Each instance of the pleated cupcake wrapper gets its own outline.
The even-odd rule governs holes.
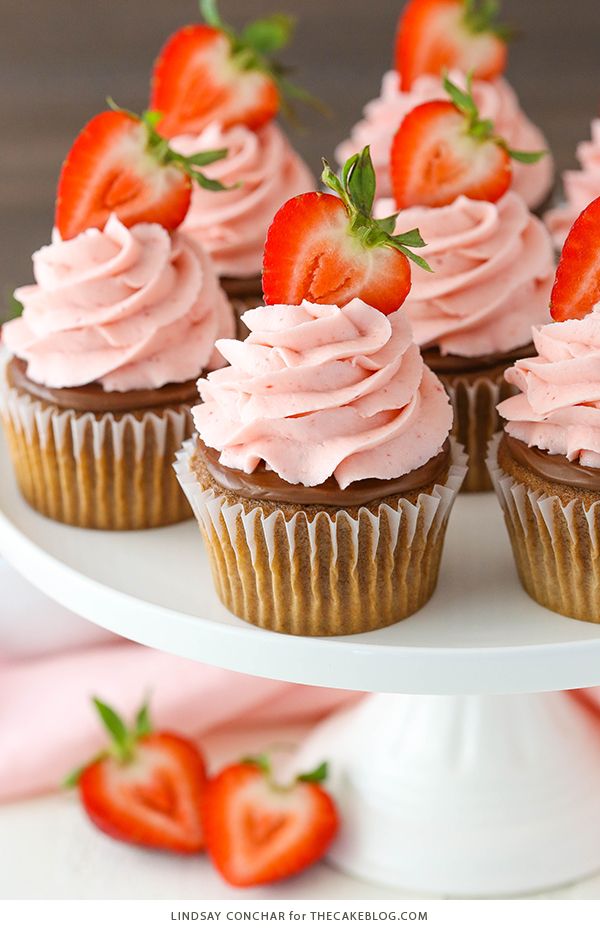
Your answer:
[[[511,394],[511,389],[504,379],[503,374],[495,378],[484,375],[478,376],[472,383],[466,378],[454,376],[450,381],[444,374],[439,374],[441,379],[451,399],[454,411],[453,435],[463,445],[468,456],[468,471],[462,490],[468,492],[488,491],[492,489],[492,483],[488,471],[486,460],[489,441],[501,426],[501,420],[496,409],[499,402]]]
[[[193,430],[191,414],[186,406],[167,408],[161,412],[142,411],[137,415],[127,413],[122,416],[106,413],[99,416],[56,407],[19,392],[8,385],[4,366],[0,366],[0,410],[18,483],[22,494],[32,507],[46,516],[58,521],[85,528],[125,530],[150,528],[180,521],[191,516],[188,504],[173,475],[172,466],[176,452]]]
[[[209,553],[215,585],[222,602],[237,616],[265,629],[300,635],[341,635],[364,632],[387,626],[414,613],[429,599],[435,587],[448,517],[466,473],[466,457],[460,445],[452,440],[452,460],[446,483],[435,486],[431,494],[421,494],[416,504],[400,497],[395,507],[383,502],[375,513],[363,506],[355,518],[342,508],[332,517],[322,510],[311,520],[301,508],[291,517],[279,508],[268,514],[251,500],[231,503],[211,487],[202,487],[190,464],[197,444],[193,440],[186,442],[177,457],[175,471],[197,519]]]
[[[582,499],[574,498],[566,505],[557,496],[530,488],[504,472],[498,462],[498,449],[502,436],[500,432],[489,442],[488,467],[493,485],[503,510],[520,579],[527,593],[540,604],[560,614],[596,623],[600,622],[600,500],[586,509]]]

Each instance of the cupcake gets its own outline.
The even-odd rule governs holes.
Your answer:
[[[600,565],[598,557],[600,533],[600,263],[597,244],[600,237],[600,197],[587,207],[569,232],[558,268],[551,300],[553,322],[534,329],[535,357],[517,361],[506,373],[507,380],[520,391],[500,404],[500,413],[507,420],[504,432],[490,444],[489,468],[504,512],[520,579],[527,593],[540,604],[560,614],[587,621],[600,622]]]
[[[421,268],[414,270],[412,288],[403,307],[427,363],[440,376],[452,399],[455,414],[454,433],[469,454],[469,471],[463,489],[478,492],[492,488],[486,463],[488,439],[501,427],[495,407],[511,390],[504,380],[504,371],[513,361],[531,352],[531,325],[545,321],[554,271],[553,248],[544,224],[531,214],[521,197],[510,189],[511,162],[516,156],[524,165],[531,155],[509,150],[490,123],[481,120],[472,97],[446,79],[447,99],[422,105],[407,115],[393,141],[392,170],[395,201],[382,200],[376,207],[376,215],[385,215],[398,208],[397,228],[419,228],[427,244],[422,253],[435,273],[431,275]]]
[[[448,515],[464,474],[464,456],[449,436],[453,414],[441,382],[425,365],[400,307],[410,287],[409,246],[422,244],[417,231],[394,238],[388,224],[371,219],[375,177],[366,151],[346,165],[342,182],[326,167],[322,179],[338,196],[314,192],[292,199],[279,210],[270,229],[265,250],[263,281],[267,306],[251,309],[243,315],[250,334],[245,341],[221,340],[216,344],[230,365],[201,379],[199,388],[203,403],[192,410],[199,437],[187,443],[178,460],[177,473],[198,520],[207,547],[219,597],[232,612],[255,625],[278,632],[305,635],[343,635],[381,628],[411,615],[427,601],[435,587]]]
[[[396,69],[384,75],[380,96],[366,105],[363,117],[351,130],[350,137],[337,148],[336,157],[341,164],[356,150],[370,143],[380,196],[391,196],[392,190],[389,169],[389,155],[394,133],[406,115],[420,104],[443,97],[442,74],[448,68],[453,82],[465,89],[467,73],[473,77],[473,96],[483,119],[491,119],[500,135],[516,150],[548,150],[548,144],[542,133],[523,112],[513,89],[502,76],[506,62],[506,43],[498,33],[498,26],[486,11],[478,10],[476,25],[464,0],[410,0],[400,18],[396,46]],[[552,156],[548,155],[527,171],[522,164],[515,165],[511,185],[523,198],[530,209],[539,210],[551,194],[554,176]]]
[[[568,232],[579,215],[590,202],[600,195],[600,119],[594,119],[591,125],[591,140],[580,143],[577,149],[577,157],[581,169],[565,171],[562,176],[565,202],[545,213],[544,219],[553,239],[557,252],[562,249]]]
[[[314,186],[314,177],[274,120],[281,108],[290,108],[286,95],[307,100],[313,99],[282,76],[281,68],[271,56],[288,43],[293,27],[292,19],[280,13],[248,25],[240,35],[222,22],[213,3],[205,11],[206,23],[183,27],[168,39],[155,64],[152,82],[151,107],[161,114],[160,131],[172,141],[172,148],[185,154],[205,149],[228,149],[228,156],[207,173],[231,188],[219,202],[197,188],[183,228],[207,250],[214,261],[223,287],[239,312],[262,301],[261,260],[268,227],[276,211],[288,199]]]
[[[14,296],[23,306],[22,316],[4,325],[1,337],[10,357],[2,363],[0,410],[18,482],[24,498],[40,513],[66,524],[97,529],[140,529],[174,523],[191,515],[172,473],[172,461],[183,440],[192,433],[191,411],[198,374],[224,364],[214,345],[217,338],[235,335],[234,315],[206,252],[176,228],[185,215],[197,169],[161,144],[157,157],[158,137],[152,124],[124,112],[106,112],[95,117],[78,137],[64,165],[60,179],[53,242],[33,255],[35,285],[19,288]]]
[[[204,149],[227,149],[227,156],[207,169],[206,173],[227,186],[228,190],[216,197],[212,193],[197,186],[193,192],[191,205],[181,228],[210,255],[224,289],[239,313],[262,302],[262,283],[261,276],[262,256],[268,228],[279,207],[288,199],[314,186],[314,178],[277,124],[273,121],[254,132],[242,124],[224,130],[219,124],[212,124],[199,134],[180,135],[171,140],[172,148],[185,154]]]

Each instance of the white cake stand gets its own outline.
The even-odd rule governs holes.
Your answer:
[[[199,533],[194,523],[140,533],[106,533],[73,529],[48,521],[30,510],[17,493],[4,445],[0,442],[0,553],[39,589],[74,612],[99,625],[146,645],[234,670],[295,682],[373,692],[355,707],[323,723],[301,750],[298,765],[329,758],[332,768],[332,786],[342,811],[343,829],[330,858],[339,868],[377,883],[457,896],[523,893],[565,883],[600,869],[600,717],[590,696],[556,692],[600,684],[600,627],[559,617],[532,603],[519,586],[499,508],[493,495],[461,496],[452,515],[438,591],[420,614],[384,631],[326,640],[283,636],[260,631],[231,616],[215,596]]]

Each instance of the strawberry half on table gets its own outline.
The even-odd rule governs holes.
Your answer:
[[[391,155],[391,171],[393,194],[399,210],[414,206],[440,207],[451,203],[461,194],[473,199],[495,202],[509,189],[512,178],[511,159],[530,164],[535,163],[547,153],[543,151],[524,152],[511,149],[503,139],[495,134],[493,121],[481,119],[471,92],[471,80],[467,80],[467,89],[463,90],[444,77],[444,87],[450,99],[431,101],[418,106],[406,115],[393,140]]]
[[[324,159],[323,182],[334,194],[315,192],[300,195],[287,201],[276,214],[268,232],[263,259],[263,287],[265,303],[299,305],[304,299],[317,303],[344,306],[357,296],[386,315],[400,308],[410,290],[411,278],[409,259],[427,270],[431,270],[423,258],[411,250],[426,245],[417,229],[395,235],[396,215],[377,220],[372,215],[376,180],[368,146],[347,161],[338,178]]]
[[[64,786],[77,786],[83,807],[91,821],[104,833],[123,842],[185,854],[196,853],[204,848],[204,836],[201,819],[201,809],[207,779],[202,755],[193,743],[171,732],[152,732],[147,705],[138,714],[133,728],[129,729],[113,709],[94,697],[94,703],[111,738],[110,747],[67,779]]]
[[[55,225],[63,239],[71,239],[89,227],[103,228],[111,213],[115,213],[127,227],[142,222],[156,222],[171,231],[183,221],[189,207],[193,183],[214,191],[225,190],[221,183],[205,176],[199,169],[227,156],[227,149],[201,152],[184,156],[172,150],[156,129],[161,114],[147,110],[142,116],[115,107],[93,117],[77,137],[62,166],[57,192]]]
[[[588,315],[596,305],[600,303],[600,197],[585,208],[573,225],[564,244],[557,269],[550,302],[550,311],[554,320],[558,322],[573,319],[581,319]]]
[[[285,14],[275,14],[247,25],[239,35],[222,20],[218,12],[216,0],[201,0],[200,7],[206,23],[185,26],[170,37],[155,62],[152,81],[151,108],[164,114],[158,129],[169,138],[182,133],[199,133],[212,122],[219,122],[223,129],[241,123],[255,130],[268,122],[282,109],[293,115],[290,101],[295,99],[319,107],[318,101],[288,79],[285,68],[273,57],[290,41],[294,25],[293,19]]]
[[[498,0],[409,0],[400,18],[396,41],[395,64],[401,80],[401,89],[407,91],[421,74],[430,74],[438,77],[446,70],[456,68],[481,80],[490,80],[502,74],[506,66],[508,29],[497,22]]]
[[[290,785],[281,785],[274,781],[268,758],[263,756],[226,767],[208,783],[204,799],[204,827],[208,852],[217,870],[229,884],[240,887],[271,883],[286,879],[304,870],[318,861],[326,854],[338,831],[339,821],[335,804],[321,784],[327,778],[327,767],[324,763],[312,773],[301,775]]]

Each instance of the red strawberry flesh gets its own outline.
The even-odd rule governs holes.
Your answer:
[[[245,887],[283,880],[311,866],[326,853],[338,830],[338,816],[332,799],[319,785],[299,782],[286,789],[273,786],[263,770],[258,765],[244,763],[228,767],[209,783],[204,802],[204,826],[208,851],[218,871],[232,886]]]
[[[497,34],[493,16],[486,17],[479,15],[479,25],[475,25],[476,13],[469,14],[469,4],[463,0],[409,0],[400,19],[396,42],[396,68],[401,77],[401,88],[409,91],[416,78],[423,74],[439,76],[446,70],[455,68],[482,80],[491,80],[503,72],[506,65],[507,49],[506,42]]]
[[[557,321],[564,321],[570,319],[582,319],[590,313],[596,304],[600,303],[600,197],[585,208],[573,225],[566,239],[558,266],[551,296],[550,308],[553,319]]]
[[[242,123],[255,130],[272,119],[278,113],[280,102],[277,86],[269,74],[237,63],[232,51],[231,41],[222,31],[207,25],[191,25],[183,28],[170,37],[157,59],[153,73],[151,107],[164,115],[158,129],[168,138],[184,133],[200,133],[209,123],[217,121],[225,128]]]
[[[330,194],[310,193],[292,199],[281,208],[270,227],[265,248],[263,266],[263,288],[266,303],[298,305],[305,299],[315,303],[332,304],[342,307],[356,296],[385,313],[395,312],[404,300],[410,288],[410,270],[408,261],[402,253],[390,248],[370,248],[362,246],[358,239],[350,234],[348,214],[340,199]]]
[[[512,176],[510,157],[506,150],[491,140],[483,141],[469,135],[465,116],[449,101],[434,101],[418,106],[406,116],[393,141],[391,161],[392,184],[397,207],[401,209],[414,205],[441,206],[451,203],[461,194],[471,198],[495,202],[509,189]]]
[[[191,195],[191,179],[174,165],[162,165],[147,151],[147,130],[143,123],[124,112],[105,111],[92,119],[78,136],[63,165],[57,193],[55,224],[64,239],[70,239],[89,227],[103,228],[110,214],[114,211],[125,225],[131,226],[139,222],[157,222],[170,231],[181,223],[189,207]]]
[[[200,815],[201,795],[206,779],[202,758],[194,746],[177,735],[169,733],[156,733],[141,738],[138,742],[132,760],[125,763],[108,756],[86,767],[79,780],[80,797],[88,816],[101,831],[116,839],[130,843],[187,854],[203,849],[204,839]]]

